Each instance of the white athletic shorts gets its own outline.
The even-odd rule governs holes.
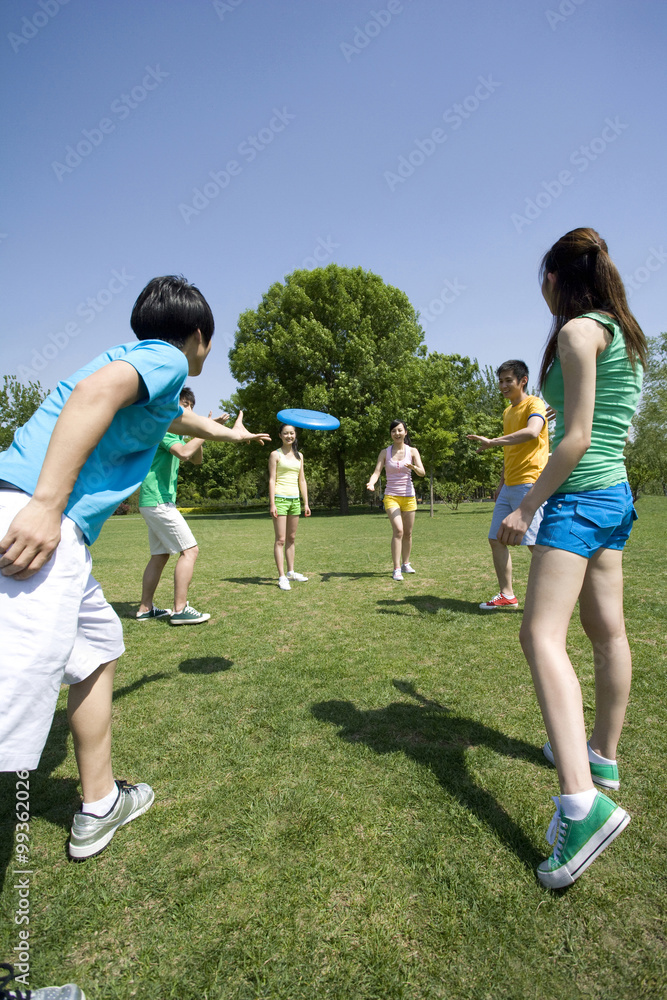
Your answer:
[[[85,679],[102,664],[117,659],[124,651],[121,621],[106,600],[98,583],[91,574],[92,561],[80,529],[70,518],[62,516],[61,541],[54,555],[41,570],[26,580],[20,581],[0,574],[0,771],[30,770],[36,768],[49,733],[61,684],[75,684]],[[23,492],[0,490],[0,538],[4,537],[12,520],[31,498]]]
[[[184,518],[173,503],[164,503],[156,506],[139,508],[140,512],[146,521],[149,531],[149,546],[151,555],[172,554],[179,553],[193,547],[197,544],[193,534]]]

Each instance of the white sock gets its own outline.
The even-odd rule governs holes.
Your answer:
[[[616,765],[617,762],[616,759],[611,759],[601,756],[591,749],[590,744],[587,744],[588,750],[588,756],[589,762],[600,764],[611,765]]]
[[[99,817],[105,816],[112,808],[116,803],[119,793],[118,787],[114,782],[114,787],[110,793],[101,799],[91,803],[82,803],[82,812]]]
[[[568,818],[576,821],[585,819],[592,807],[596,797],[597,792],[594,788],[584,792],[566,795],[561,794],[560,799],[561,807],[564,815]]]

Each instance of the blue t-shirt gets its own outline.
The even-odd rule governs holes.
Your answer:
[[[34,493],[53,429],[63,407],[76,384],[112,361],[123,360],[132,365],[141,377],[146,392],[137,402],[118,411],[106,432],[81,469],[64,512],[80,527],[87,543],[92,544],[98,536],[104,523],[122,501],[137,489],[149,471],[156,449],[172,421],[183,412],[178,400],[188,373],[188,362],[183,352],[169,343],[159,340],[145,340],[117,346],[102,354],[68,378],[60,382],[27,423],[16,431],[13,442],[5,452],[0,453],[0,477],[30,494]]]

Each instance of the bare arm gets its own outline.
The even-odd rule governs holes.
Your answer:
[[[607,345],[604,329],[593,320],[577,318],[565,324],[558,337],[558,347],[564,382],[564,435],[540,476],[517,509],[504,520],[498,533],[498,539],[505,544],[519,544],[537,510],[559,487],[568,478],[590,446],[595,398],[597,358]]]
[[[374,471],[369,480],[366,488],[373,491],[377,482],[381,475],[382,469],[384,465],[386,456],[386,449],[383,449],[380,453]]]
[[[203,455],[202,446],[205,440],[201,438],[194,438],[184,444],[176,443],[170,447],[169,451],[182,461],[190,461],[192,464],[201,465],[203,461]]]
[[[299,472],[299,487],[304,506],[304,514],[308,517],[311,513],[308,501],[308,494],[307,485],[304,472],[304,461],[302,455],[301,460],[301,464]]]
[[[538,438],[545,421],[541,414],[533,413],[528,418],[528,422],[526,428],[522,428],[509,434],[491,438],[487,438],[483,436],[471,434],[465,436],[470,440],[477,441],[480,445],[477,451],[482,452],[491,447],[517,445]]]
[[[271,516],[275,518],[278,516],[275,504],[275,494],[278,457],[275,451],[271,453],[269,460],[269,492],[270,512]]]
[[[270,436],[265,433],[254,434],[246,429],[243,424],[243,410],[239,412],[233,427],[229,428],[219,422],[221,418],[216,420],[186,411],[172,422],[169,429],[172,433],[197,437],[207,440],[234,442],[243,442],[256,441],[262,445],[265,441],[270,441]]]
[[[12,522],[6,535],[0,542],[0,566],[4,575],[27,580],[49,560],[60,541],[60,520],[82,467],[109,427],[116,413],[139,399],[144,391],[143,383],[136,369],[127,362],[120,360],[106,365],[77,384],[63,407],[54,428],[33,497]]]
[[[417,449],[410,446],[411,448],[412,463],[407,463],[406,467],[421,477],[424,477],[426,473],[419,453]]]

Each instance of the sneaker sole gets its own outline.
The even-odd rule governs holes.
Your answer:
[[[480,604],[479,607],[481,610],[488,611],[519,611],[519,604],[513,605],[489,606],[485,604]]]
[[[211,618],[211,614],[207,614],[195,619],[186,620],[186,619],[175,621],[171,617],[169,620],[170,624],[174,626],[187,625],[193,625],[200,624],[207,621]]]
[[[97,841],[93,844],[86,847],[73,847],[70,842],[68,850],[70,859],[76,862],[84,861],[101,853],[109,843],[117,830],[145,813],[152,806],[155,797],[153,793],[149,801],[138,810],[130,815],[110,831],[106,833]]]
[[[591,770],[591,777],[594,784],[604,789],[617,790],[620,788],[620,780],[609,779],[596,775]],[[545,743],[542,749],[545,758],[551,766],[555,768],[555,762],[551,748],[548,743]]]
[[[572,859],[569,864],[550,872],[543,871],[538,867],[537,876],[541,884],[548,888],[557,889],[564,888],[572,884],[628,825],[631,818],[621,807],[617,807],[605,823],[589,840],[579,852]]]

